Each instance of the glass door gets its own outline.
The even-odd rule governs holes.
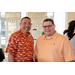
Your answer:
[[[6,39],[5,34],[5,12],[0,12],[0,48],[2,48],[4,52],[5,46],[6,43],[5,42]]]

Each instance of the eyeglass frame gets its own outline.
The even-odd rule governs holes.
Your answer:
[[[43,26],[43,28],[48,28],[46,27],[50,28],[54,25],[46,25],[48,26]]]
[[[29,21],[28,25],[32,25],[31,21],[30,23]],[[23,22],[25,23],[21,23],[24,25],[26,25],[26,22]]]

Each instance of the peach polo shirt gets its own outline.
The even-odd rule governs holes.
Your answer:
[[[64,36],[60,34],[59,34],[56,32],[50,39],[46,39],[45,35],[41,36],[38,38],[36,43],[35,48],[34,54],[37,56],[38,60],[38,62],[64,62],[67,61],[65,62],[71,61],[75,59],[75,56],[71,45],[69,40],[67,40],[69,39]]]

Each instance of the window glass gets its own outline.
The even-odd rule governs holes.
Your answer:
[[[5,12],[0,12],[0,47],[3,48],[4,51],[5,45],[5,38],[6,40],[5,35],[5,23],[6,25],[5,20]]]

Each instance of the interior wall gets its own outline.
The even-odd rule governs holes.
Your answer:
[[[21,17],[21,12],[6,12],[6,18],[18,17]]]
[[[65,14],[67,13],[63,12],[54,12],[54,17],[55,29],[57,32],[63,35],[63,31],[65,30]]]
[[[68,28],[68,23],[73,20],[75,20],[75,12],[67,12],[66,17],[67,17],[66,20],[67,18],[66,23],[67,24],[66,28]]]

